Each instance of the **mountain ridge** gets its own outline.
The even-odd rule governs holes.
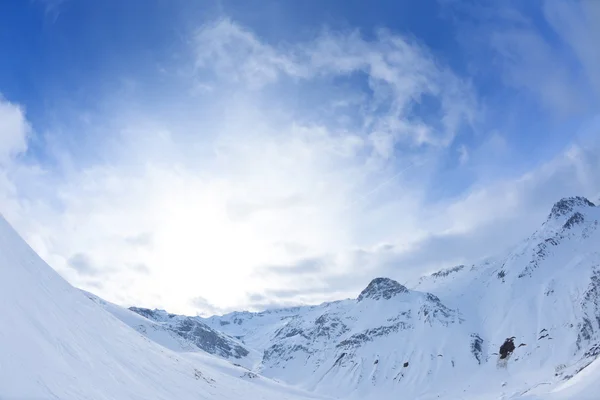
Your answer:
[[[0,398],[172,399],[231,399],[245,397],[270,399],[396,399],[400,392],[404,398],[416,399],[595,400],[600,387],[600,283],[600,208],[581,196],[557,201],[542,226],[508,252],[469,266],[460,265],[426,275],[409,288],[389,278],[376,277],[353,299],[259,312],[236,312],[207,318],[182,316],[140,308],[126,309],[74,288],[47,266],[4,220],[0,217],[0,318],[0,359],[18,360],[10,365],[0,362]]]
[[[554,204],[547,218],[536,231],[507,254],[468,267],[461,265],[422,277],[411,290],[388,277],[374,278],[356,298],[317,305],[257,312],[237,312],[201,319],[210,327],[221,330],[263,353],[263,359],[257,369],[260,373],[325,394],[375,395],[385,399],[390,390],[402,389],[407,395],[422,396],[418,388],[428,385],[452,384],[452,377],[459,367],[465,376],[496,375],[507,367],[518,371],[525,377],[505,387],[523,388],[530,384],[525,379],[549,379],[556,385],[569,380],[591,363],[600,352],[600,310],[598,298],[600,291],[600,257],[594,246],[600,239],[598,234],[599,208],[584,197],[565,197]],[[561,337],[567,344],[561,351],[549,343]],[[572,293],[580,293],[576,309],[571,306]],[[519,367],[529,363],[543,366],[529,369]],[[397,345],[386,345],[392,343],[406,343],[403,351]],[[489,389],[471,382],[483,392]],[[446,390],[440,390],[439,396],[448,396]],[[370,306],[361,309],[367,299]],[[392,311],[385,308],[393,303]],[[413,373],[413,365],[420,370]]]

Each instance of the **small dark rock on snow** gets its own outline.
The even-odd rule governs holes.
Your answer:
[[[512,338],[507,338],[503,344],[499,349],[500,359],[505,359],[515,350],[514,337],[510,337]]]

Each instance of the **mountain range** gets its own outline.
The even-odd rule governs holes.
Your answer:
[[[237,312],[206,318],[176,315],[160,310],[132,307],[127,309],[71,287],[35,254],[3,219],[0,228],[0,398],[179,399],[195,398],[318,399],[598,399],[600,370],[600,208],[581,196],[558,200],[538,230],[504,254],[470,265],[460,265],[425,276],[405,286],[387,277],[374,278],[356,298],[314,305],[254,312]]]

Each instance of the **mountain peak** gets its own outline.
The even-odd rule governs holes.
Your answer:
[[[573,212],[575,208],[580,207],[595,207],[594,203],[593,203],[586,198],[580,196],[572,197],[564,198],[553,205],[549,218],[558,218],[564,216]]]
[[[401,293],[408,293],[408,289],[396,281],[388,278],[380,277],[372,280],[369,284],[360,294],[356,300],[361,301],[367,298],[378,300],[382,298],[387,300]]]

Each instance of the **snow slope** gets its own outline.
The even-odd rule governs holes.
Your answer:
[[[0,398],[123,399],[294,399],[317,398],[362,399],[510,399],[533,400],[598,399],[600,387],[600,258],[600,208],[580,197],[558,201],[540,228],[506,254],[469,266],[459,266],[424,277],[408,288],[388,278],[375,278],[355,299],[255,313],[241,312],[207,318],[177,316],[161,311],[139,309],[133,312],[72,288],[36,256],[3,219],[0,224]],[[237,366],[236,345],[248,350],[247,367]],[[199,350],[203,346],[222,359]]]
[[[509,253],[471,266],[459,266],[424,277],[409,290],[391,280],[375,279],[357,299],[314,306],[255,313],[235,313],[207,319],[206,324],[235,336],[264,353],[260,371],[266,375],[287,381],[318,392],[349,398],[396,398],[399,392],[410,398],[484,399],[499,398],[600,398],[592,388],[595,374],[600,374],[600,364],[595,360],[600,351],[600,210],[585,198],[576,197],[562,200],[555,204],[543,225]],[[500,348],[511,337],[516,349],[505,359],[500,359]],[[385,294],[389,288],[397,288],[391,297]],[[373,296],[363,296],[371,289]]]
[[[163,346],[177,352],[192,352],[203,351],[231,361],[236,364],[250,369],[260,362],[260,354],[254,350],[247,350],[236,340],[211,328],[197,318],[181,316],[167,313],[163,310],[152,310],[134,307],[126,309],[106,301],[91,293],[81,291],[88,297],[114,316],[146,337]]]
[[[41,260],[35,253],[15,232],[4,219],[0,217],[0,399],[195,399],[303,399],[316,397],[268,380],[259,376],[245,376],[246,371],[208,355],[176,353],[146,338],[108,313],[78,290],[73,288]]]

